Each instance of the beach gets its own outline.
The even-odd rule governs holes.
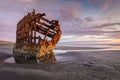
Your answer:
[[[8,46],[3,48],[3,45],[0,45],[0,80],[119,80],[120,78],[120,50],[100,50],[102,48],[97,48],[98,50],[90,50],[95,48],[87,48],[87,50],[84,46],[84,48],[79,47],[80,48],[76,48],[78,50],[73,50],[75,47],[69,51],[70,47],[69,48],[65,47],[61,47],[55,49],[59,50],[66,50],[65,52],[61,53],[60,52],[56,54],[55,53],[57,61],[54,63],[50,63],[46,64],[42,63],[34,64],[21,64],[6,62],[4,61],[8,58],[11,58],[12,56],[12,52],[13,44],[12,46]],[[82,50],[84,49],[84,51],[81,51],[82,48]]]

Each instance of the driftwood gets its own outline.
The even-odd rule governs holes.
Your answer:
[[[41,14],[42,13],[35,13],[35,11],[34,9],[32,13],[29,13],[20,20],[17,25],[16,36],[16,45],[14,47],[13,52],[15,60],[20,63],[21,62],[31,62],[32,60],[36,62],[53,62],[55,61],[55,57],[53,51],[56,45],[60,39],[61,35],[61,31],[60,27],[59,22],[58,20],[53,20],[51,21],[45,18],[44,19],[45,13]]]

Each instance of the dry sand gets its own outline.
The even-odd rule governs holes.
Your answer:
[[[4,58],[0,58],[0,80],[120,80],[120,52],[119,50],[115,50],[97,51],[74,51],[60,54],[56,54],[57,61],[55,63],[47,64],[16,64],[6,63],[2,61],[8,56],[8,55],[10,56],[12,54],[4,54],[3,49],[1,53],[0,51],[0,57],[4,56],[2,55],[7,56]],[[12,49],[11,46],[10,49]],[[9,49],[5,50],[6,51]]]

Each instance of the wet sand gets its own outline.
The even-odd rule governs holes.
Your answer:
[[[7,63],[3,62],[4,58],[5,60],[6,58],[7,57],[0,59],[0,80],[119,80],[120,78],[120,51],[118,50],[106,50],[104,51],[70,51],[65,53],[57,54],[56,55],[57,60],[55,63],[45,64],[39,63],[41,64],[25,64]],[[1,51],[0,53],[0,58],[1,56]],[[7,55],[12,55],[10,54],[9,54]],[[2,53],[4,53],[3,51]]]

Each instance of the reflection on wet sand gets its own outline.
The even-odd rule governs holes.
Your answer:
[[[83,52],[88,51],[101,51],[114,50],[120,50],[120,46],[108,46],[100,47],[102,46],[96,47],[72,47],[74,46],[70,47],[64,47],[66,46],[62,47],[59,47],[59,50],[58,47],[55,51],[54,49],[54,52],[56,56],[58,62],[60,60],[61,62],[62,57],[58,56],[57,55],[57,54],[61,54],[69,52],[76,52],[85,51]],[[15,61],[13,57],[11,57],[6,59],[5,58],[4,62],[11,63],[15,63]]]

